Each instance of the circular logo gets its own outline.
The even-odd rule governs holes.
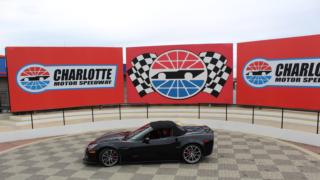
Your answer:
[[[207,70],[205,65],[203,61],[195,54],[191,52],[183,50],[171,50],[173,51],[168,51],[160,55],[152,64],[149,73],[150,80],[153,87],[158,93],[168,98],[173,99],[185,99],[193,96],[200,92],[203,88],[206,82],[207,78]]]
[[[262,87],[272,78],[271,74],[272,70],[272,68],[268,63],[268,62],[262,59],[257,59],[248,63],[245,67],[243,73],[244,78],[248,84],[254,87]]]
[[[45,89],[48,85],[50,81],[49,80],[50,75],[48,71],[46,70],[44,66],[40,65],[38,65],[32,64],[34,65],[29,65],[22,68],[17,74],[17,82],[18,84],[23,90],[34,93],[44,91]]]

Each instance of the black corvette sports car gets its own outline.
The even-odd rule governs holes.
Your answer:
[[[109,133],[105,134],[93,141],[89,143],[85,151],[84,163],[100,163],[103,165],[108,167],[116,165],[117,163],[140,162],[148,162],[177,161],[182,160],[189,164],[198,163],[204,156],[211,155],[213,148],[213,140],[214,132],[207,126],[180,126],[171,121],[156,121],[145,125],[133,131],[129,131],[117,133]]]

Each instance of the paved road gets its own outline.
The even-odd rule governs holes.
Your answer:
[[[104,132],[92,133],[57,138],[20,148],[0,155],[0,179],[30,179],[34,180],[41,179],[52,179],[56,180],[63,179],[117,179],[121,180],[128,179],[142,180],[157,179],[165,180],[170,179],[189,179],[187,180],[197,179],[288,179],[292,180],[297,179],[318,179],[320,176],[320,160],[310,155],[300,151],[288,145],[272,139],[259,137],[241,133],[219,130],[215,130],[215,149],[213,154],[205,158],[201,163],[194,165],[190,165],[182,163],[175,163],[124,165],[107,168],[99,166],[88,166],[83,164],[82,160],[84,148],[89,141],[102,134]]]

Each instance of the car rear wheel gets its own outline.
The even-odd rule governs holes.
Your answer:
[[[192,164],[198,163],[201,160],[202,156],[202,152],[200,146],[199,146],[195,144],[191,144],[187,145],[183,148],[182,155],[183,160],[187,163]]]
[[[110,167],[116,165],[119,161],[119,154],[115,149],[109,148],[105,148],[107,149],[102,150],[99,156],[99,159],[102,164],[103,165],[107,167]]]

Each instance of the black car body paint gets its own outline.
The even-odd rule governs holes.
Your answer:
[[[91,143],[96,146],[90,151],[87,146],[85,153],[85,158],[83,159],[85,163],[99,163],[99,153],[106,148],[111,148],[117,150],[120,155],[119,163],[128,163],[151,162],[177,161],[181,160],[181,152],[184,146],[191,144],[195,144],[201,147],[203,156],[209,155],[212,153],[214,141],[214,132],[207,126],[179,126],[169,121],[159,121],[154,124],[151,123],[143,126],[145,129],[141,130],[134,136],[130,136],[130,132],[106,133]],[[136,139],[133,138],[146,131],[152,131],[158,128],[172,128],[171,136],[151,139],[146,142],[143,137]]]

